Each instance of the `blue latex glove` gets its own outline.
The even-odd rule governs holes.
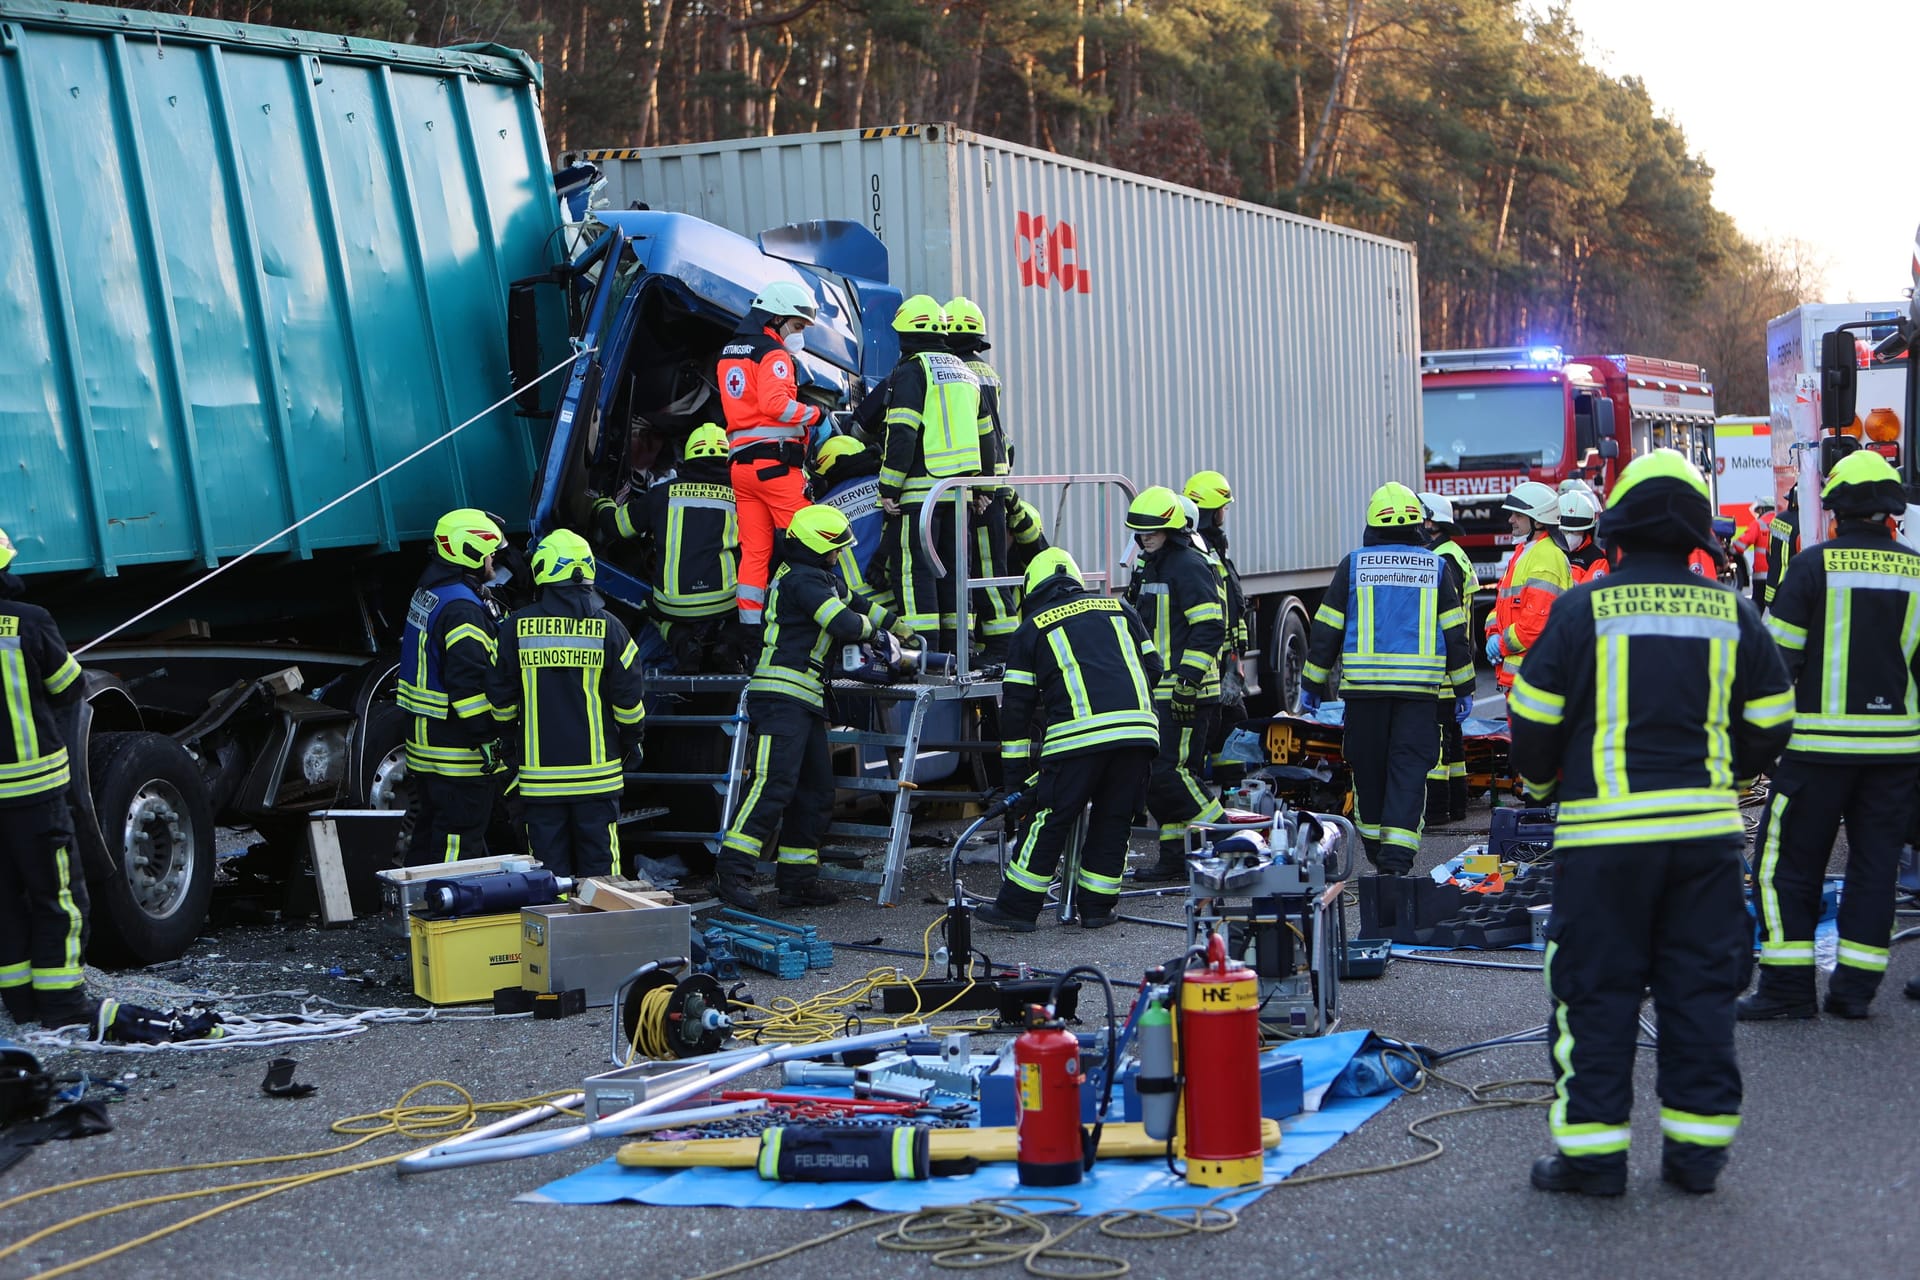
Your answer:
[[[1488,637],[1485,650],[1490,663],[1498,667],[1502,660],[1501,640],[1499,636],[1496,634]]]
[[[1301,714],[1309,716],[1316,714],[1320,707],[1322,700],[1320,696],[1303,686],[1300,691]]]
[[[1454,715],[1457,723],[1463,723],[1471,716],[1475,701],[1473,695],[1465,695],[1456,697]]]

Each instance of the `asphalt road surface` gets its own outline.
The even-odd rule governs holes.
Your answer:
[[[1531,1191],[1526,1168],[1548,1145],[1540,1108],[1469,1115],[1436,1122],[1445,1154],[1410,1170],[1269,1191],[1226,1233],[1136,1244],[1083,1235],[1075,1241],[1128,1261],[1137,1277],[1250,1276],[1292,1271],[1324,1277],[1667,1277],[1887,1277],[1920,1275],[1920,1006],[1898,990],[1920,965],[1920,948],[1900,948],[1871,1019],[1741,1027],[1747,1117],[1718,1194],[1698,1199],[1660,1184],[1652,1066],[1643,1053],[1629,1195],[1604,1203]],[[606,1144],[571,1153],[402,1179],[386,1167],[328,1180],[243,1207],[86,1269],[87,1276],[645,1276],[668,1280],[701,1275],[877,1215],[843,1212],[518,1205],[512,1198],[613,1154]],[[142,1056],[58,1055],[54,1069],[125,1077],[111,1135],[45,1145],[0,1179],[0,1200],[68,1180],[120,1171],[328,1148],[330,1120],[391,1105],[416,1082],[455,1080],[479,1099],[509,1099],[570,1087],[605,1063],[605,1012],[570,1020],[453,1022],[377,1027],[352,1040],[293,1047]],[[1396,961],[1382,980],[1347,985],[1343,1023],[1446,1049],[1540,1024],[1547,1012],[1534,952],[1478,953],[1510,970]],[[201,941],[174,977],[234,992],[299,987],[356,1004],[416,1004],[400,985],[404,951],[369,924],[329,933],[294,924],[229,925]],[[995,959],[1053,967],[1092,961],[1128,982],[1179,944],[1174,930],[1126,923],[1094,935],[1048,922],[1035,936],[984,935]],[[887,911],[861,900],[811,914],[829,937],[917,949],[941,895],[938,854],[917,854],[904,904]],[[280,1170],[249,1169],[124,1181],[74,1190],[0,1210],[0,1240],[11,1242],[76,1215],[152,1195],[267,1176]],[[200,1200],[134,1209],[77,1226],[0,1260],[0,1277],[31,1276],[163,1227],[216,1201]],[[1305,1171],[1356,1169],[1418,1154],[1405,1124],[1465,1099],[1437,1081],[1396,1103]],[[880,1251],[864,1229],[753,1274],[800,1280],[947,1275],[918,1257]],[[1448,1073],[1465,1083],[1544,1076],[1544,1048],[1502,1049],[1458,1062]],[[300,1101],[262,1095],[266,1058],[290,1054],[318,1092]],[[1470,842],[1465,830],[1430,833],[1423,868]],[[887,958],[844,952],[828,978],[841,983]],[[755,979],[755,996],[804,995],[820,984]],[[387,1137],[318,1167],[401,1149]],[[1164,899],[1141,910],[1172,920],[1177,900]],[[987,892],[995,872],[979,866],[968,880]],[[335,965],[368,979],[360,984],[327,977]]]

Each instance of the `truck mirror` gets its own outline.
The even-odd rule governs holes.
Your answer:
[[[1598,442],[1597,446],[1599,455],[1603,460],[1616,460],[1619,456],[1619,445],[1616,439],[1609,436],[1603,436]]]
[[[1851,425],[1856,415],[1857,363],[1854,338],[1847,330],[1834,330],[1823,335],[1821,357],[1821,426],[1827,430],[1838,430]],[[1825,442],[1823,442],[1823,460],[1825,456]]]
[[[1836,435],[1824,437],[1820,443],[1820,472],[1824,478],[1842,459],[1861,448],[1860,442],[1856,437]]]
[[[1617,442],[1611,452],[1607,452],[1605,443],[1617,440],[1614,417],[1614,403],[1604,396],[1595,396],[1594,401],[1594,413],[1595,431],[1602,444],[1602,457],[1618,457]]]

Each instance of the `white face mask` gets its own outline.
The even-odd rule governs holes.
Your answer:
[[[797,355],[803,351],[805,345],[804,332],[792,332],[783,336],[782,341],[784,347],[791,353]]]

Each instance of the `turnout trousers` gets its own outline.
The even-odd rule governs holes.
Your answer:
[[[533,855],[557,875],[571,877],[620,875],[618,824],[620,795],[615,793],[562,800],[546,799],[525,801],[524,810],[528,841]]]
[[[1218,821],[1224,812],[1220,801],[1209,794],[1202,781],[1213,722],[1219,710],[1217,705],[1200,704],[1191,722],[1175,722],[1166,701],[1156,703],[1160,733],[1160,747],[1151,764],[1146,791],[1147,808],[1160,828],[1159,864],[1164,868],[1185,867],[1185,834],[1191,823]]]
[[[89,903],[84,873],[73,838],[71,817],[64,791],[55,791],[20,804],[0,808],[0,993],[4,993],[6,1009],[19,1021],[37,1017],[49,1028],[88,1018],[90,1008],[85,989],[83,954],[87,938]]]
[[[740,559],[736,592],[737,613],[741,622],[759,626],[762,621],[777,534],[789,525],[795,513],[807,504],[804,474],[800,467],[773,458],[761,457],[755,460],[734,460],[729,471],[734,492],[740,547]]]
[[[1352,774],[1355,822],[1370,860],[1380,873],[1402,875],[1409,873],[1420,847],[1428,775],[1438,756],[1440,743],[1433,697],[1349,697],[1346,701],[1342,752]]]
[[[831,818],[835,787],[825,716],[819,712],[784,696],[750,694],[746,706],[754,739],[750,783],[733,823],[723,838],[720,859],[743,875],[751,875],[754,862],[777,859],[776,883],[785,889],[810,883],[817,878],[819,841]]]
[[[1440,732],[1439,759],[1427,775],[1426,823],[1463,820],[1466,816],[1468,789],[1463,726],[1453,718],[1454,698],[1450,692],[1439,704],[1437,712]]]
[[[969,550],[969,573],[973,578],[1009,576],[1005,503],[998,493],[993,493],[984,511],[969,509],[969,522],[972,533]],[[1020,609],[1013,588],[998,586],[974,589],[969,600],[973,630],[986,641],[991,661],[998,661],[1007,641],[1020,624]]]
[[[1118,897],[1125,868],[1133,810],[1153,758],[1153,749],[1145,746],[1124,746],[1041,761],[1034,814],[1024,833],[997,898],[997,906],[1008,914],[1032,921],[1038,915],[1063,852],[1084,810],[1088,815],[1077,880],[1079,910],[1082,915],[1100,916],[1111,912]]]
[[[1763,827],[1757,839],[1756,899],[1761,922],[1761,986],[1771,994],[1815,996],[1815,931],[1820,912],[1823,881],[1840,825],[1845,821],[1849,851],[1838,915],[1838,952],[1829,990],[1847,1000],[1870,1000],[1886,973],[1895,907],[1895,884],[1901,847],[1914,818],[1915,784],[1920,768],[1914,763],[1817,762],[1791,755],[1778,762]]]
[[[487,851],[487,834],[494,812],[495,779],[487,776],[459,777],[413,771],[414,790],[413,821],[410,845],[410,861],[414,864],[484,857]]]
[[[929,638],[929,646],[954,653],[957,624],[956,594],[957,574],[953,566],[955,542],[955,494],[943,499],[933,515],[933,542],[949,572],[943,577],[937,577],[920,544],[921,503],[904,504],[902,515],[889,523],[896,540],[890,554],[896,602],[895,610],[916,632]]]
[[[1666,1163],[1709,1174],[1719,1172],[1739,1124],[1742,1087],[1734,1049],[1735,1005],[1751,969],[1752,927],[1742,887],[1744,840],[1723,838],[1573,849],[1556,858],[1553,904],[1547,928],[1545,978],[1552,1005],[1548,1050],[1557,1089],[1548,1115],[1551,1137],[1561,1155],[1595,1171],[1623,1166],[1629,1149],[1633,1067],[1643,995],[1651,988],[1657,1021],[1657,1087]]]

